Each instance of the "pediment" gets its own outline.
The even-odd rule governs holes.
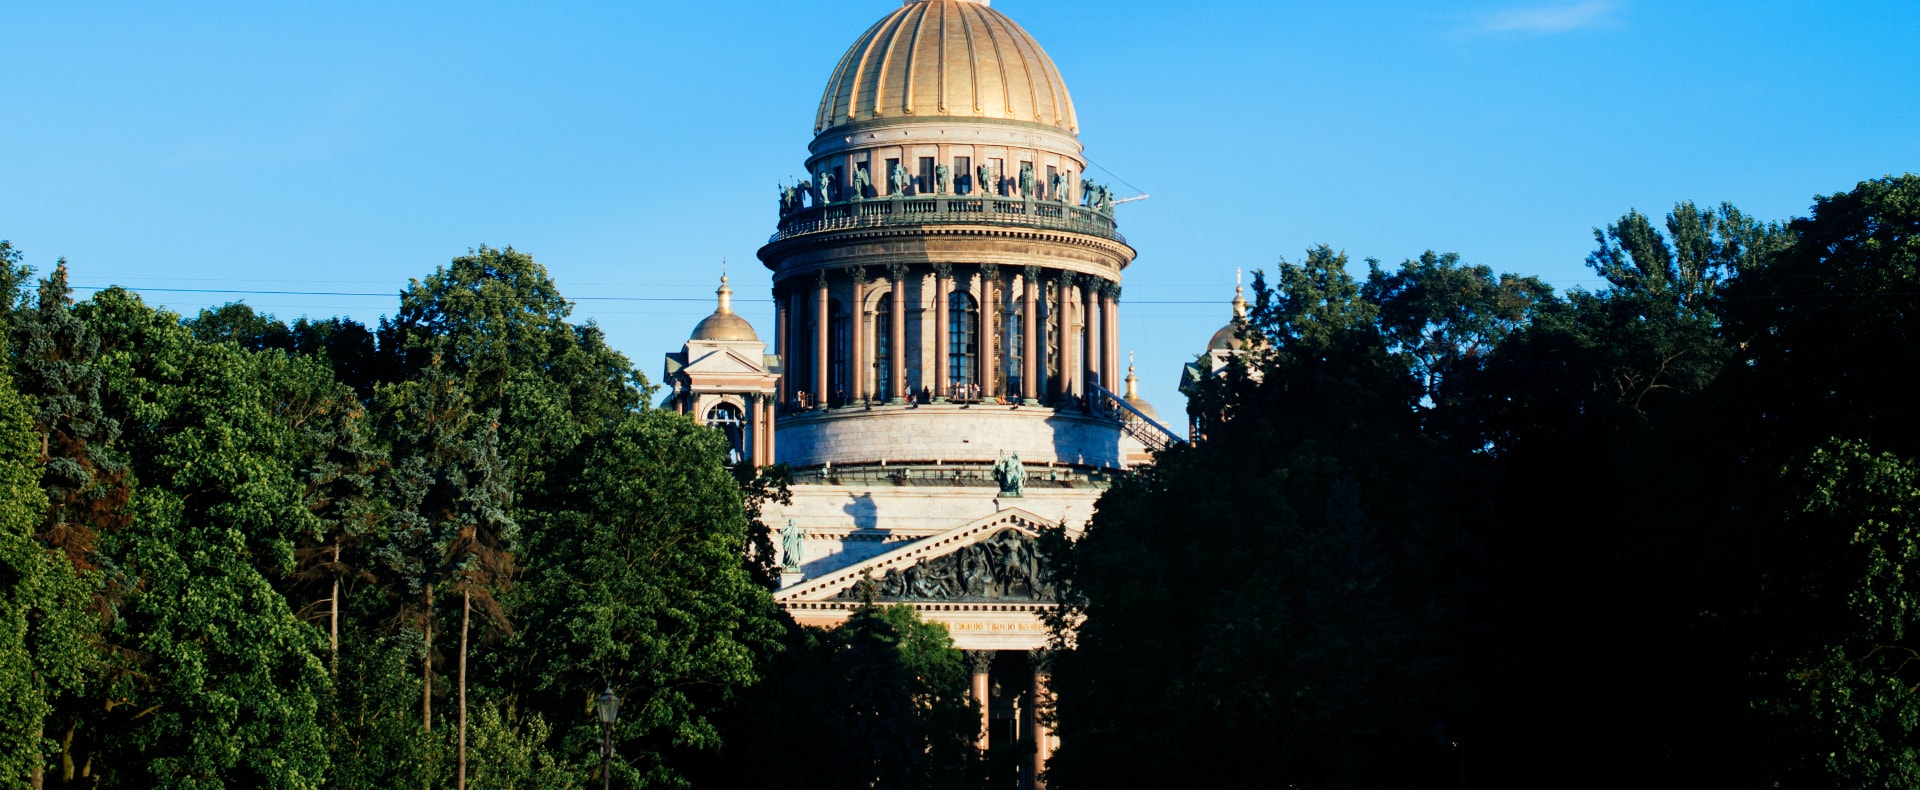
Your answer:
[[[765,371],[758,354],[749,355],[731,348],[720,348],[698,357],[682,369],[689,375],[763,374]]]
[[[1041,530],[1054,524],[1025,510],[1010,508],[905,545],[888,552],[774,592],[775,600],[782,603],[858,600],[861,581],[871,577],[875,586],[875,601],[886,603],[993,602],[1020,603],[1052,603],[1052,596],[1042,572],[1035,542]]]

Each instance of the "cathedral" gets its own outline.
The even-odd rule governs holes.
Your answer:
[[[1122,274],[1137,256],[1117,227],[1114,194],[1087,176],[1074,104],[1057,68],[1035,39],[986,0],[908,0],[857,37],[828,76],[805,160],[807,178],[780,191],[778,225],[757,256],[772,273],[775,325],[757,330],[731,310],[731,291],[723,276],[716,310],[665,363],[668,405],[728,434],[737,463],[789,465],[792,503],[769,506],[763,515],[784,569],[776,600],[801,624],[836,626],[865,598],[913,606],[925,620],[944,624],[971,663],[973,696],[981,703],[983,750],[998,742],[1035,744],[1030,783],[1056,741],[1036,711],[1046,704],[1046,613],[1055,606],[1034,545],[1043,528],[1078,534],[1109,483],[1180,439],[1137,394],[1133,365],[1120,366]],[[1231,324],[1207,344],[1217,367],[1237,343]],[[1214,372],[1189,366],[1188,378]]]

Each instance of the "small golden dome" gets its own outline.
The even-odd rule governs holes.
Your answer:
[[[1234,320],[1216,332],[1209,341],[1208,350],[1242,350],[1247,348],[1247,343],[1237,336],[1237,329],[1246,319],[1246,303],[1244,299],[1242,286],[1237,283],[1234,300],[1232,301]],[[1237,269],[1235,277],[1238,281],[1239,273]]]
[[[816,134],[846,124],[877,120],[958,119],[1006,120],[1043,125],[1077,135],[1077,118],[1068,91],[1054,63],[1026,31],[982,0],[906,0],[905,4],[867,30],[842,57],[827,86],[815,121]]]
[[[727,277],[723,274],[720,287],[716,292],[719,302],[715,312],[697,324],[690,338],[692,340],[727,341],[757,341],[757,334],[746,320],[733,313],[730,306],[732,291],[727,283]]]
[[[1125,380],[1125,400],[1138,411],[1156,422],[1159,418],[1157,411],[1148,401],[1139,396],[1137,388],[1138,382],[1132,357],[1132,352],[1129,352],[1128,373]]]

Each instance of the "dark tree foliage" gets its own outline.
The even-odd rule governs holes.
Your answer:
[[[694,785],[742,788],[953,788],[991,786],[974,746],[980,715],[969,698],[968,671],[944,626],[923,622],[910,606],[881,606],[865,600],[842,627],[830,631],[792,626],[784,634],[781,652],[769,662],[766,679],[723,712],[719,723],[729,736],[718,751],[692,765]]]
[[[1434,781],[1448,772],[1450,755],[1433,734],[1462,715],[1452,689],[1458,596],[1449,577],[1452,546],[1435,528],[1434,503],[1418,487],[1438,458],[1418,427],[1422,386],[1376,325],[1379,310],[1345,272],[1346,258],[1322,246],[1299,265],[1281,263],[1272,289],[1256,274],[1254,309],[1242,333],[1258,350],[1194,398],[1208,416],[1205,442],[1161,454],[1154,466],[1120,482],[1102,499],[1084,538],[1070,546],[1057,536],[1048,545],[1065,590],[1061,626],[1085,618],[1053,662],[1062,744],[1051,764],[1050,787],[1173,785],[1199,775],[1226,786],[1392,786]]]
[[[42,486],[48,493],[48,508],[38,538],[65,551],[75,568],[94,568],[93,550],[98,531],[123,525],[130,492],[126,465],[110,448],[120,432],[119,421],[105,412],[100,399],[104,372],[96,362],[100,341],[93,331],[73,313],[65,263],[62,259],[48,278],[42,279],[34,306],[17,313],[9,349],[14,353],[19,388],[35,402],[35,428],[41,435]]]
[[[1064,746],[1053,764],[1054,787],[1095,786],[1193,769],[1235,782],[1276,782],[1308,787],[1666,783],[1694,786],[1920,787],[1920,646],[1909,629],[1916,606],[1916,410],[1904,382],[1916,362],[1912,320],[1920,301],[1920,178],[1904,175],[1817,200],[1812,216],[1784,226],[1754,221],[1730,206],[1677,205],[1663,226],[1635,211],[1599,231],[1589,263],[1608,285],[1558,298],[1539,285],[1429,254],[1391,274],[1376,266],[1358,295],[1323,249],[1280,275],[1242,333],[1257,349],[1192,399],[1206,441],[1161,455],[1156,467],[1113,488],[1079,544],[1051,544],[1070,604],[1060,625],[1084,618],[1055,664]],[[1204,673],[1222,655],[1254,655],[1214,682]],[[1316,580],[1374,608],[1332,606]],[[1345,662],[1313,661],[1321,644],[1343,647]],[[1305,612],[1332,620],[1318,631],[1298,628]],[[1354,741],[1351,732],[1399,734]]]
[[[302,316],[289,325],[269,315],[259,314],[246,304],[237,302],[202,311],[187,323],[197,339],[207,342],[231,342],[249,350],[276,350],[316,358],[326,362],[339,382],[348,385],[363,400],[371,398],[376,385],[397,380],[398,372],[390,359],[379,353],[374,332],[349,318],[335,317],[314,320]]]

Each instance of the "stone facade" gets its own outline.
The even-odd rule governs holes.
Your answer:
[[[779,423],[778,461],[797,467],[882,463],[899,464],[976,461],[989,463],[1008,453],[1018,454],[1027,464],[1119,468],[1124,462],[1121,427],[1112,419],[1076,411],[984,404],[933,403],[815,411],[786,417]]]

